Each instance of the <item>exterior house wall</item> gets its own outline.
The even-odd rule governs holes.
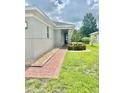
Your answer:
[[[61,31],[61,46],[63,46],[65,41],[64,40],[64,33],[65,32]]]
[[[95,33],[91,33],[90,36],[91,38],[94,37],[96,38],[94,42],[97,43],[99,43],[99,33],[97,32],[93,32]]]
[[[96,43],[100,42],[99,41],[99,35],[97,34],[93,36],[97,37],[96,38]]]
[[[26,48],[25,52],[27,60],[29,58],[33,58],[37,57],[42,54],[46,52],[54,47],[54,37],[53,39],[54,34],[52,26],[49,25],[49,38],[47,38],[47,26],[48,25],[44,24],[38,20],[32,17],[26,17],[25,21],[26,20],[28,24],[28,27],[25,32],[25,39],[26,37],[25,45]]]
[[[71,28],[68,32],[68,43],[71,43],[71,39],[73,32],[73,30]]]
[[[99,34],[96,35],[97,42],[99,42]]]
[[[26,22],[29,22],[27,23],[28,25],[28,26],[26,30],[25,31],[25,57],[26,59],[31,58],[35,57],[34,56],[34,46],[33,42],[31,38],[33,37],[33,27],[30,25],[32,25],[32,21],[33,22],[31,17],[27,17],[26,19],[25,17]]]
[[[55,30],[55,46],[58,47],[62,47],[64,44],[64,32],[60,30]]]
[[[60,47],[64,45],[64,31],[63,33],[62,29],[66,29],[66,30],[75,28],[74,27],[74,26],[70,24],[66,24],[62,25],[57,23],[57,24],[48,18],[43,12],[38,9],[34,7],[27,7],[25,13],[25,20],[26,22],[28,27],[25,30],[25,59],[28,60],[26,59],[36,58],[43,54],[44,53],[54,48],[55,47]],[[49,27],[49,39],[47,36],[47,27]]]

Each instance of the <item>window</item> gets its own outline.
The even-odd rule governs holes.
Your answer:
[[[47,38],[49,38],[49,27],[47,25]]]
[[[25,21],[25,29],[28,29],[28,23],[29,22]]]

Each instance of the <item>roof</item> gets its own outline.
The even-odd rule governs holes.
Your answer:
[[[43,11],[38,8],[34,6],[25,6],[25,11],[32,10],[36,10],[37,11],[42,15],[48,18],[49,20],[49,18]]]
[[[64,29],[62,28],[68,29],[69,27],[69,29],[73,28],[73,30],[75,26],[73,25],[75,24],[73,24],[62,22],[53,21],[56,26],[56,28],[60,29]]]
[[[97,31],[90,34],[91,35],[95,35],[99,34],[99,31]]]
[[[52,21],[57,25],[73,25],[73,24],[62,22]]]
[[[67,27],[71,28],[74,28],[75,27],[74,24],[67,23],[63,22],[59,22],[51,20],[44,12],[36,7],[32,6],[26,6],[25,9],[25,11],[33,11],[31,12],[36,11],[37,12],[51,23],[57,27],[59,28],[64,27],[69,28]]]

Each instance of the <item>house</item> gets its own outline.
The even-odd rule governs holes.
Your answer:
[[[53,21],[44,13],[39,9],[35,7],[26,7],[25,10],[25,26],[26,24],[25,31],[25,59],[31,59],[36,58],[41,55],[50,50],[56,47],[62,47],[63,45],[68,43],[71,42],[71,38],[72,34],[73,31],[75,26],[72,24],[65,23],[61,22],[57,22]]]
[[[97,43],[99,42],[99,31],[98,31],[91,33],[90,36],[92,39],[94,37],[95,38],[94,42]]]

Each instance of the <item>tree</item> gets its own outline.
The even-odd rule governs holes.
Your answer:
[[[72,42],[77,42],[81,40],[81,37],[79,31],[75,30],[74,29],[72,36]]]
[[[82,26],[79,31],[80,31],[80,33],[81,37],[85,37],[86,36],[84,32],[83,26]]]
[[[83,21],[83,25],[80,29],[81,36],[85,37],[89,37],[90,35],[89,34],[94,32],[98,31],[98,30],[95,17],[91,14],[93,13],[87,13],[84,17]]]

